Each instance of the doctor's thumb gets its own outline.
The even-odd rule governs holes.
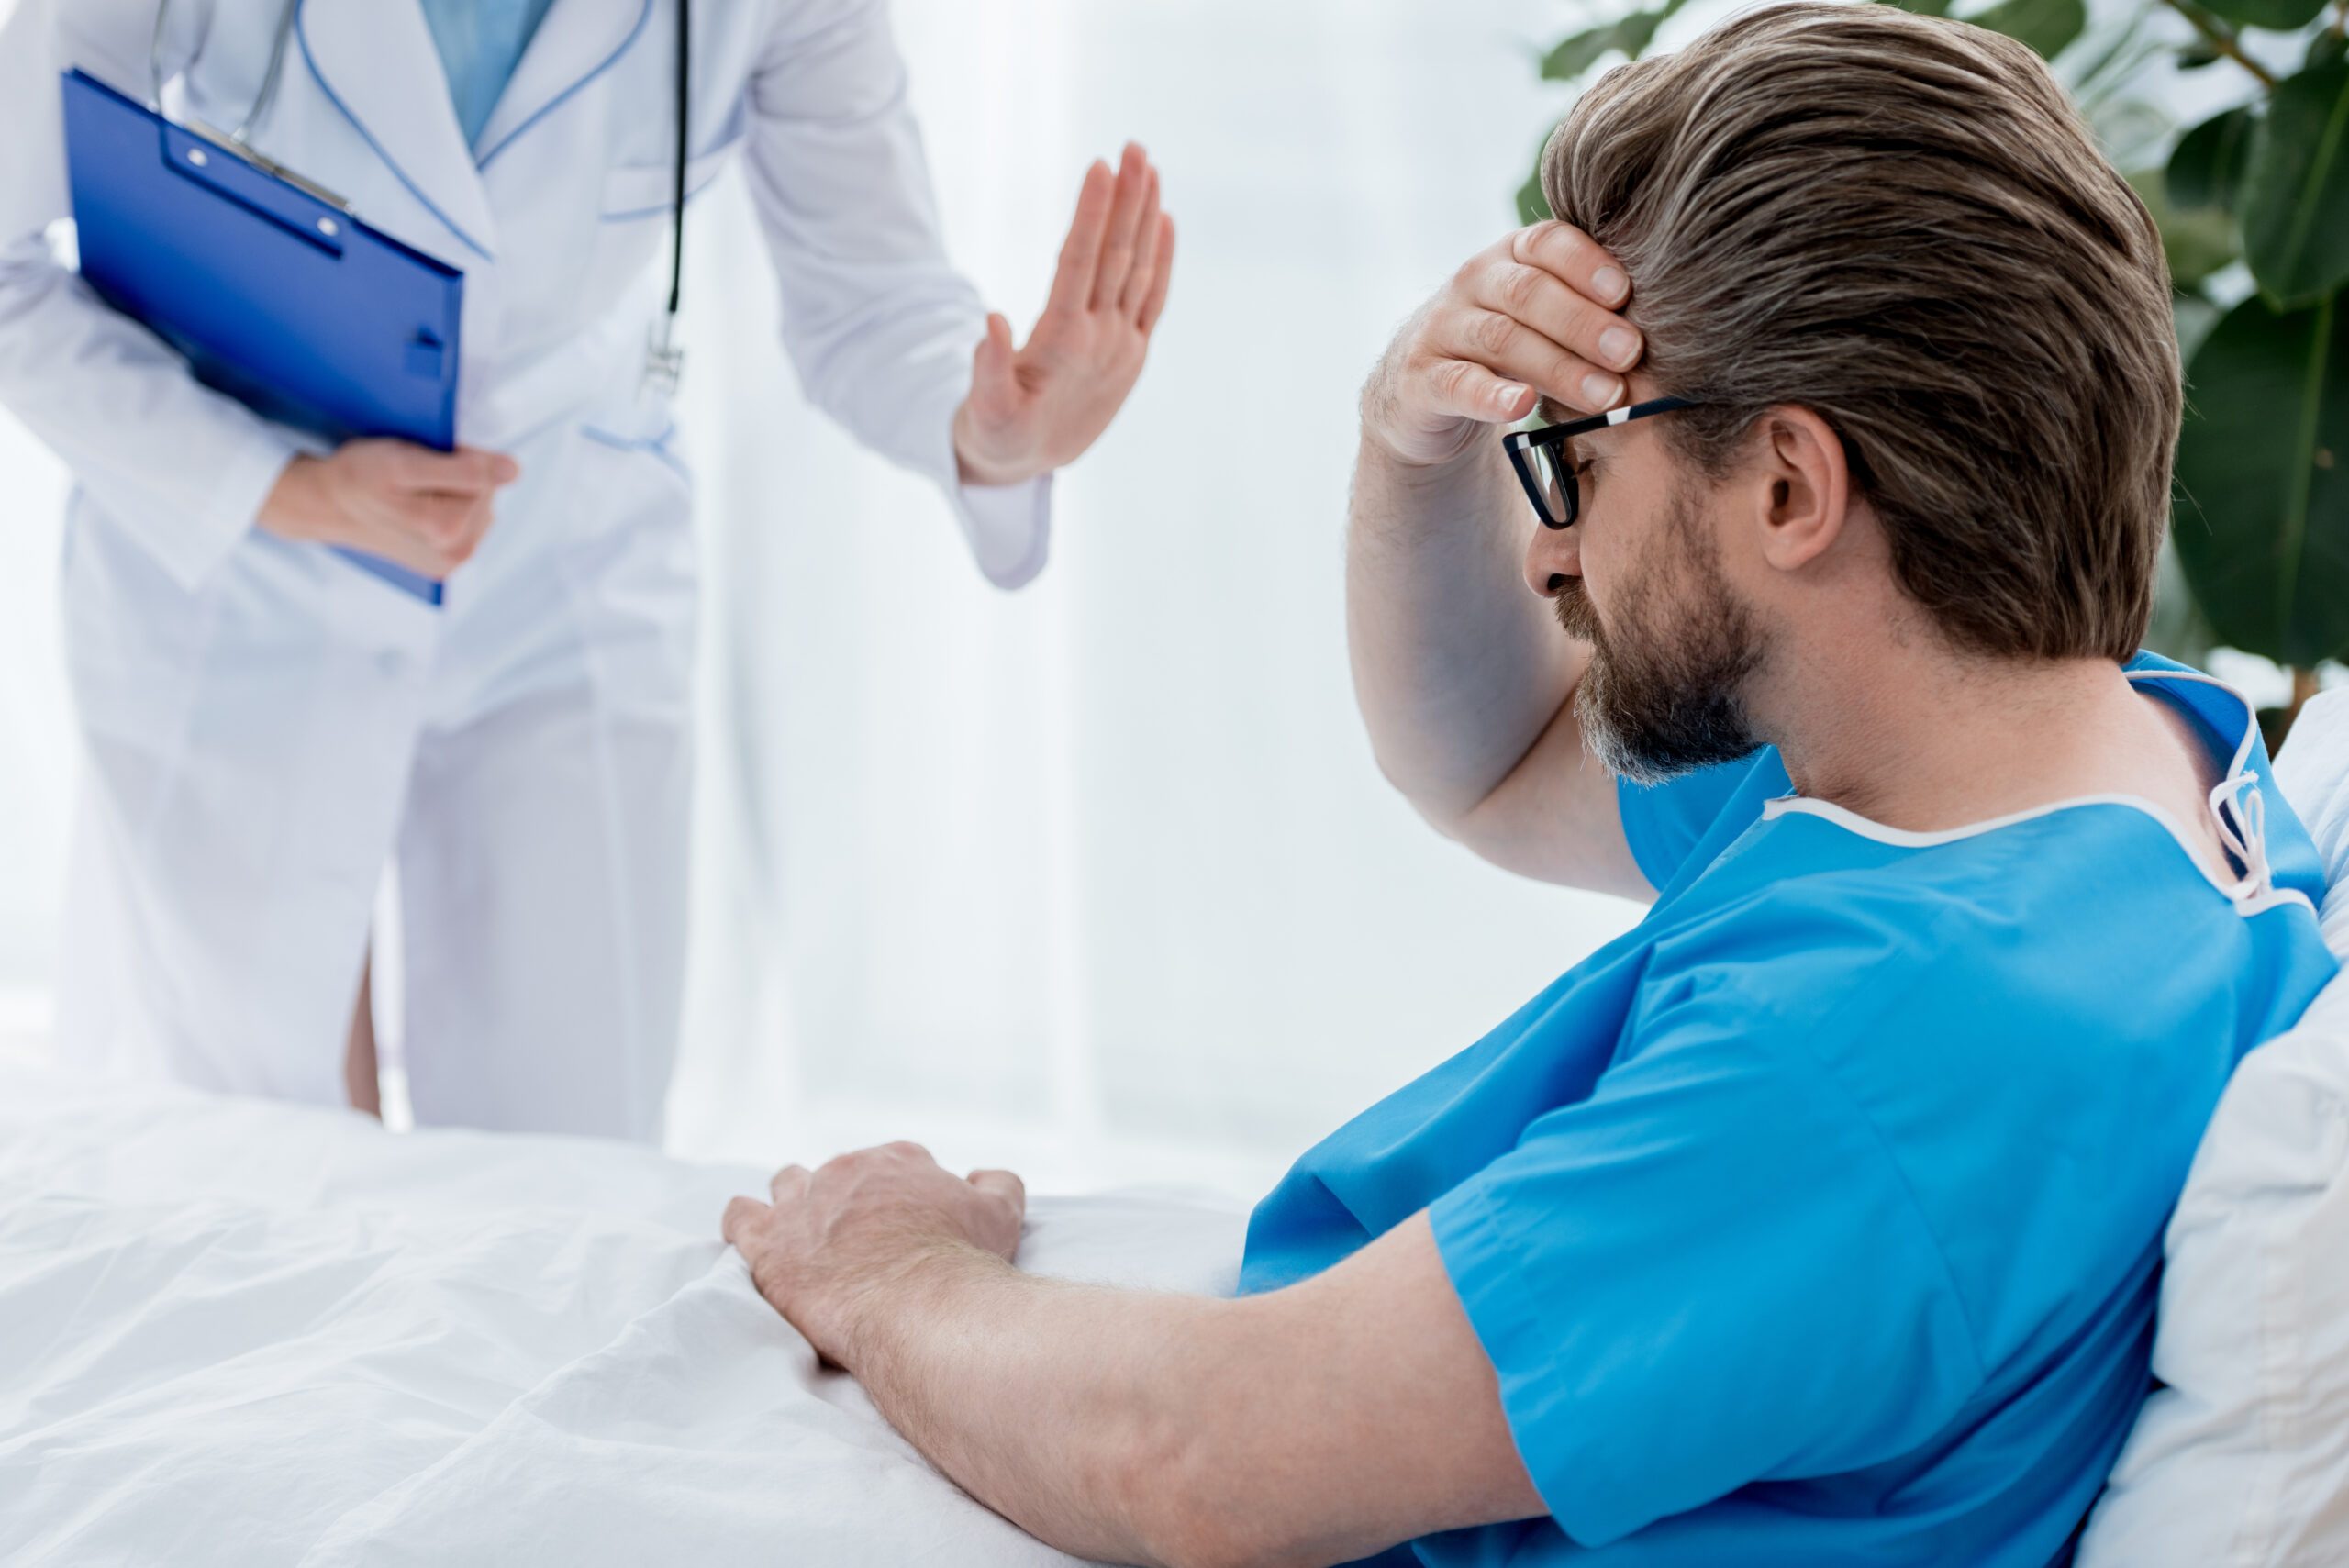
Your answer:
[[[997,312],[988,316],[986,333],[973,349],[974,393],[998,395],[1011,384],[1016,356],[1012,330],[1008,320]]]
[[[511,457],[502,452],[462,445],[452,452],[433,458],[438,471],[431,475],[430,487],[445,486],[451,489],[471,491],[493,490],[509,484],[519,476],[519,464]]]
[[[512,483],[519,477],[520,470],[518,462],[509,455],[500,452],[484,452],[481,454],[487,459],[488,480],[492,485],[502,486]]]

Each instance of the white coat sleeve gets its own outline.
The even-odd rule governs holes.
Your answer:
[[[182,357],[136,322],[114,311],[55,257],[46,231],[70,215],[60,80],[62,71],[78,65],[120,90],[145,96],[153,6],[127,0],[18,0],[0,27],[0,134],[9,151],[0,161],[0,403],[56,452],[99,506],[130,530],[179,584],[193,590],[216,568],[249,530],[280,473],[297,449],[288,434],[193,379]],[[204,8],[190,4],[178,12],[192,30]]]
[[[1019,587],[1043,567],[1050,532],[1050,476],[1001,488],[961,484],[952,442],[952,417],[968,391],[973,350],[985,332],[985,311],[974,289],[946,258],[919,133],[907,104],[907,74],[890,30],[886,0],[790,0],[781,10],[751,78],[746,164],[752,195],[781,289],[785,343],[809,397],[867,447],[935,481],[949,494],[980,568],[998,586]]]

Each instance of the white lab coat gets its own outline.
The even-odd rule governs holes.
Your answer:
[[[71,861],[57,1034],[67,1061],[236,1091],[332,1103],[381,872],[395,860],[403,890],[407,1068],[418,1120],[656,1138],[674,1051],[683,971],[695,565],[688,478],[670,450],[669,416],[639,391],[664,267],[674,127],[674,0],[556,0],[474,150],[464,146],[429,28],[415,0],[303,0],[275,106],[253,128],[255,147],[349,199],[364,220],[465,271],[459,437],[517,455],[524,474],[437,612],[328,553],[259,533],[252,521],[296,439],[196,384],[155,338],[106,308],[53,255],[42,231],[68,214],[57,75],[72,65],[145,98],[154,0],[17,0],[0,52],[0,401],[61,455],[77,478],[63,574],[68,667],[87,754]],[[1046,485],[958,490],[950,432],[985,313],[946,260],[884,0],[695,0],[690,188],[741,155],[783,295],[785,345],[809,395],[866,444],[948,488],[982,570],[1008,587],[1040,569],[1049,529]],[[173,106],[232,127],[260,87],[279,0],[177,0],[162,50]]]

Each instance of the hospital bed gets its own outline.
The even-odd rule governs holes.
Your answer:
[[[615,1141],[440,1130],[395,1136],[353,1113],[93,1084],[22,1065],[0,1067],[0,1563],[229,1565],[641,1563],[1055,1568],[1073,1562],[964,1496],[896,1435],[849,1379],[827,1370],[753,1290],[742,1262],[716,1235],[728,1196],[764,1191],[766,1171],[695,1165]],[[1044,1273],[1197,1291],[1231,1289],[1246,1217],[1238,1205],[1130,1195],[1036,1201],[1020,1261]]]

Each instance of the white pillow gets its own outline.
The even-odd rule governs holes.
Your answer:
[[[2234,1074],[2201,1144],[2168,1231],[2153,1368],[2160,1382],[2124,1448],[2080,1547],[2076,1568],[2339,1568],[2349,1563],[2349,972],[2322,991],[2296,1028],[2252,1052]],[[2332,950],[2349,959],[2349,692],[2333,692],[2308,703],[2277,763],[2277,783],[2315,839],[2328,871],[2324,927]]]

